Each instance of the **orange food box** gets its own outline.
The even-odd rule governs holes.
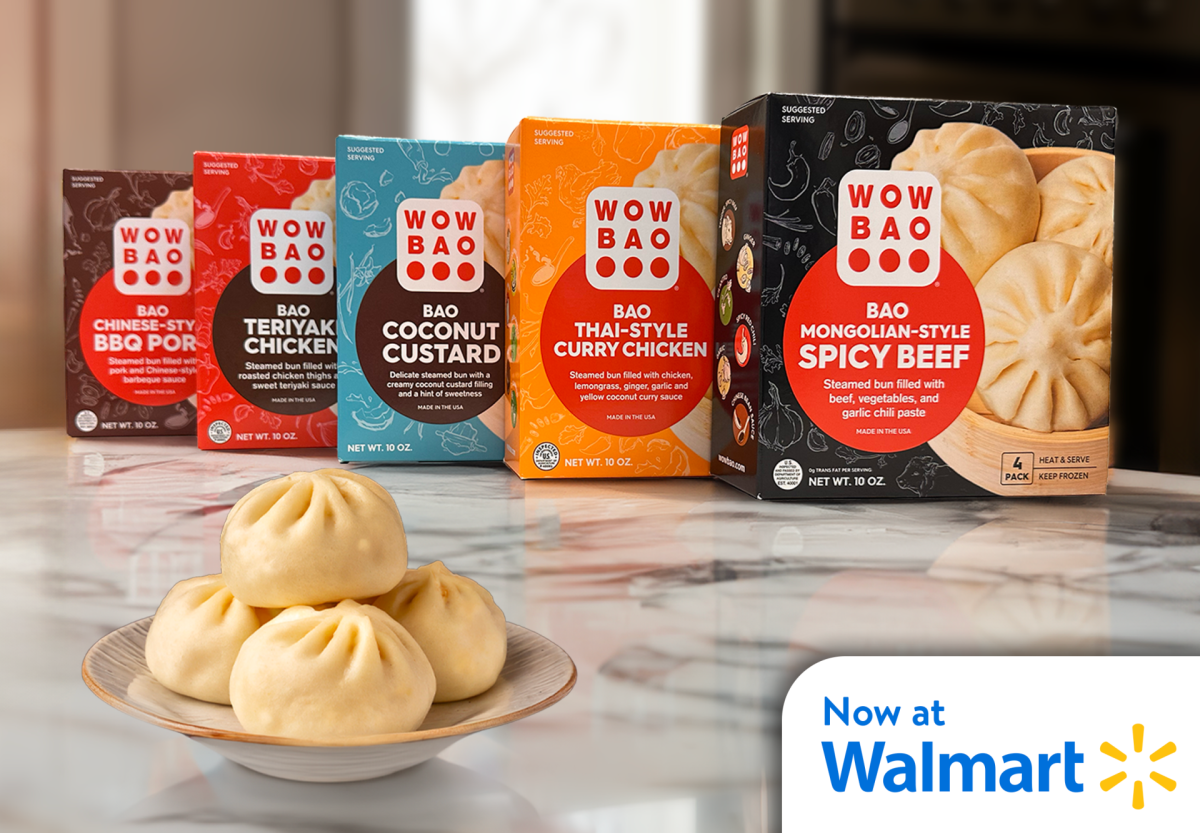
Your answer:
[[[505,461],[521,478],[709,476],[718,162],[720,130],[717,126],[531,119],[522,119],[506,146],[507,347],[509,360],[509,411],[505,440]]]

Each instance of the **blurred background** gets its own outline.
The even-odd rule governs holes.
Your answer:
[[[1117,466],[1200,474],[1200,278],[1193,253],[1200,166],[1200,3],[1187,0],[428,0],[0,0],[0,29],[8,33],[0,64],[0,428],[62,425],[61,171],[64,167],[188,170],[194,149],[332,155],[338,133],[498,141],[525,115],[712,122],[761,91],[1116,105],[1119,109],[1113,432]]]

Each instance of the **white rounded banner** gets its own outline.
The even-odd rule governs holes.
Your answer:
[[[1200,774],[1197,770],[1200,728],[1196,704],[1200,657],[843,657],[823,661],[806,670],[793,684],[784,703],[782,729],[782,817],[784,833],[827,829],[954,830],[994,831],[1066,829],[1127,831],[1152,824],[1161,830],[1189,829],[1200,815]]]

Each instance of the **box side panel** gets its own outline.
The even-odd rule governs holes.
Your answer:
[[[714,325],[714,397],[711,457],[713,474],[749,494],[757,494],[758,447],[759,441],[761,344],[759,313],[767,253],[764,247],[763,203],[767,168],[767,136],[764,129],[767,98],[758,98],[725,117],[722,124],[718,203],[719,233],[717,252],[717,280]]]
[[[505,346],[508,374],[506,389],[506,406],[504,444],[504,462],[516,473],[522,476],[519,450],[521,446],[522,421],[519,417],[522,390],[523,344],[524,333],[520,323],[524,312],[521,301],[523,281],[528,279],[520,265],[523,242],[522,226],[523,216],[521,204],[522,173],[521,142],[524,125],[523,120],[511,133],[505,147],[505,255],[507,262],[506,271]]]

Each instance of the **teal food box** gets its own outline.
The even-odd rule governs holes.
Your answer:
[[[504,240],[503,145],[342,136],[337,141],[338,201],[338,457],[344,461],[420,462],[466,460],[501,461],[505,408],[504,313]]]

